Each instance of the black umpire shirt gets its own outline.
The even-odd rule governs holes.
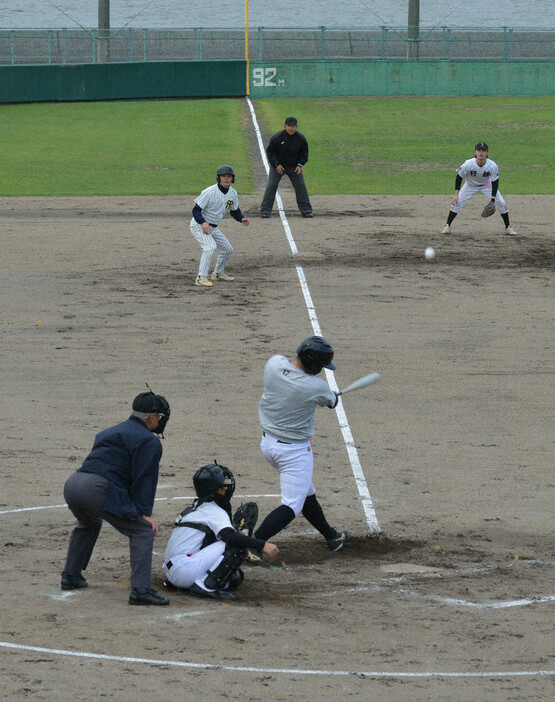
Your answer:
[[[294,168],[298,165],[304,166],[308,160],[308,145],[306,139],[303,134],[297,131],[290,136],[285,129],[272,136],[268,145],[266,152],[269,162],[274,168],[280,164],[286,168]]]

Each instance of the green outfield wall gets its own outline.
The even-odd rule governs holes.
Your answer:
[[[403,95],[408,96],[521,95],[553,95],[555,87],[555,63],[546,61],[507,62],[503,61],[470,61],[466,62],[389,60],[366,61],[351,61],[273,62],[250,62],[250,93],[252,97],[267,97],[386,96]]]
[[[501,95],[553,95],[555,91],[555,62],[541,61],[441,61],[371,60],[325,61],[249,62],[249,90],[252,97],[392,96],[401,95],[428,96]],[[0,103],[132,99],[243,97],[247,91],[247,66],[245,61],[179,61],[53,65],[28,65],[0,66]]]
[[[32,65],[0,66],[0,102],[82,101],[92,100],[213,97],[233,97],[245,95],[246,73],[246,61],[205,61],[171,62],[81,64],[69,65]]]

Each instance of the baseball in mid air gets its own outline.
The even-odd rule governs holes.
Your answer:
[[[431,260],[435,258],[435,250],[431,247],[427,247],[424,253],[425,257],[427,260]]]

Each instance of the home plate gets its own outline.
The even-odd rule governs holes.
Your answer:
[[[308,261],[315,260],[320,260],[324,258],[324,254],[317,252],[310,252],[298,252],[293,254],[294,258]]]
[[[410,563],[397,563],[395,564],[379,566],[381,570],[388,573],[394,573],[398,574],[407,573],[418,573],[437,572],[442,569]]]

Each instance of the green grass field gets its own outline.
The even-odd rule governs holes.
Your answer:
[[[263,99],[254,102],[262,128],[268,135],[280,129],[286,116],[293,115],[299,119],[299,128],[309,140],[310,160],[305,172],[311,194],[442,194],[452,192],[455,167],[473,155],[473,143],[483,139],[490,144],[490,155],[500,166],[503,193],[552,193],[555,185],[551,166],[555,156],[553,110],[555,99],[546,97],[383,98],[350,97],[344,98]],[[213,182],[217,165],[231,162],[238,174],[239,192],[246,194],[254,191],[250,161],[243,99],[0,105],[0,152],[2,156],[1,196],[147,195],[196,194]]]

